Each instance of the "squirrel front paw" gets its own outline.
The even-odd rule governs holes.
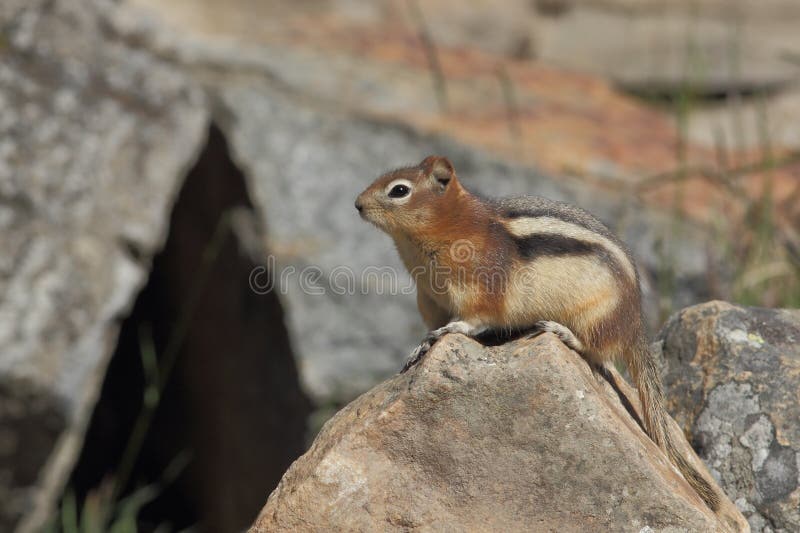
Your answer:
[[[440,338],[449,333],[459,333],[473,337],[485,330],[483,327],[475,327],[464,321],[453,321],[444,326],[434,330],[430,331],[420,344],[411,353],[400,372],[403,373],[413,366],[418,363]]]

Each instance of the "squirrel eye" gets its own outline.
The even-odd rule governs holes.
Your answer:
[[[406,196],[410,193],[410,189],[408,186],[401,184],[396,185],[389,191],[388,196],[391,198],[401,198]]]

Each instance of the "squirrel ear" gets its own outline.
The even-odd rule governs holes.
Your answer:
[[[430,156],[423,160],[420,166],[427,175],[432,178],[444,189],[455,176],[455,172],[453,166],[447,158],[439,156]]]

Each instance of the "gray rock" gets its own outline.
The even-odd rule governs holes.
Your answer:
[[[697,93],[720,94],[780,89],[799,79],[800,69],[786,58],[788,53],[800,48],[800,38],[795,30],[800,13],[797,3],[790,0],[767,0],[757,4],[745,2],[731,3],[714,0],[630,2],[626,0],[596,1],[570,2],[573,8],[560,17],[539,17],[534,47],[542,59],[564,67],[601,74],[629,89],[647,93],[651,91],[676,95],[689,86]]]
[[[664,375],[671,409],[678,421],[693,438],[703,459],[728,493],[747,517],[754,531],[800,531],[800,360],[800,311],[737,307],[723,302],[712,302],[686,309],[672,317],[660,334],[666,366]]]
[[[717,99],[715,105],[693,104],[687,126],[689,139],[697,144],[716,149],[757,149],[768,143],[794,149],[800,146],[796,125],[800,114],[798,98],[800,35],[795,29],[800,21],[800,5],[792,0],[767,0],[759,2],[729,2],[714,0],[668,1],[591,0],[565,3],[571,7],[560,17],[539,16],[532,32],[532,47],[541,59],[560,67],[593,73],[610,79],[623,88],[641,95],[677,99],[688,90],[695,96]],[[746,98],[754,93],[760,98]]]
[[[164,240],[168,211],[184,173],[201,145],[208,117],[201,95],[180,72],[118,38],[103,21],[103,4],[87,0],[4,2],[0,10],[0,168],[0,440],[0,530],[31,530],[40,525],[69,474],[116,338],[120,317],[124,317],[148,270],[150,257]]]
[[[595,213],[631,245],[647,280],[667,280],[674,307],[709,298],[707,278],[708,241],[706,231],[640,204],[631,196],[512,163],[444,136],[427,135],[396,120],[379,119],[393,112],[426,109],[429,94],[428,81],[387,64],[361,61],[345,54],[268,43],[272,34],[260,26],[249,34],[245,19],[229,18],[232,7],[207,1],[196,19],[184,4],[159,4],[164,18],[188,22],[176,31],[163,31],[157,19],[141,22],[134,16],[116,17],[115,27],[165,56],[173,57],[205,85],[214,103],[214,118],[225,134],[263,212],[277,271],[286,275],[281,292],[293,344],[305,386],[317,404],[344,403],[396,370],[412,345],[424,333],[415,309],[413,291],[388,238],[357,218],[353,203],[356,195],[378,175],[393,167],[415,163],[433,153],[449,156],[467,187],[492,196],[532,194],[573,202]],[[241,33],[241,38],[219,42],[210,36],[208,20],[222,19],[221,32]],[[646,285],[649,317],[657,318],[655,287]],[[413,88],[393,81],[413,76]],[[661,245],[667,232],[673,244],[668,249]],[[562,151],[572,149],[567,138]],[[255,271],[255,283],[265,283]],[[597,174],[616,174],[608,169]]]
[[[264,82],[227,76],[222,82],[216,77],[209,88],[217,97],[215,116],[230,142],[235,158],[251,180],[253,193],[265,215],[270,248],[287,282],[278,286],[287,310],[290,331],[306,387],[318,403],[349,400],[398,368],[415,340],[425,333],[417,314],[413,286],[388,238],[359,219],[353,205],[354,199],[376,176],[391,168],[416,163],[431,153],[449,156],[466,187],[494,196],[536,194],[581,204],[622,231],[646,271],[656,272],[662,263],[657,231],[667,218],[635,207],[621,205],[618,199],[525,167],[513,165],[441,137],[423,135],[397,125],[339,114],[290,98]],[[686,232],[685,246],[673,254],[678,273],[676,301],[689,301],[702,296],[705,268],[702,244]],[[382,280],[385,273],[391,281]]]
[[[327,423],[308,452],[289,468],[250,531],[406,531],[410,529],[425,531],[748,531],[746,520],[726,498],[719,519],[704,504],[637,424],[609,383],[591,371],[587,363],[550,334],[489,349],[460,335],[446,336],[416,367],[379,385],[352,402]],[[690,461],[710,478],[673,423],[672,431]],[[624,398],[636,407],[635,392],[612,370]]]

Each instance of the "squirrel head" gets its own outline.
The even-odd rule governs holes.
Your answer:
[[[429,156],[416,166],[398,169],[382,175],[358,196],[354,205],[363,218],[391,235],[414,235],[415,230],[429,223],[462,193],[463,189],[457,179],[453,166],[447,158],[438,156]]]

